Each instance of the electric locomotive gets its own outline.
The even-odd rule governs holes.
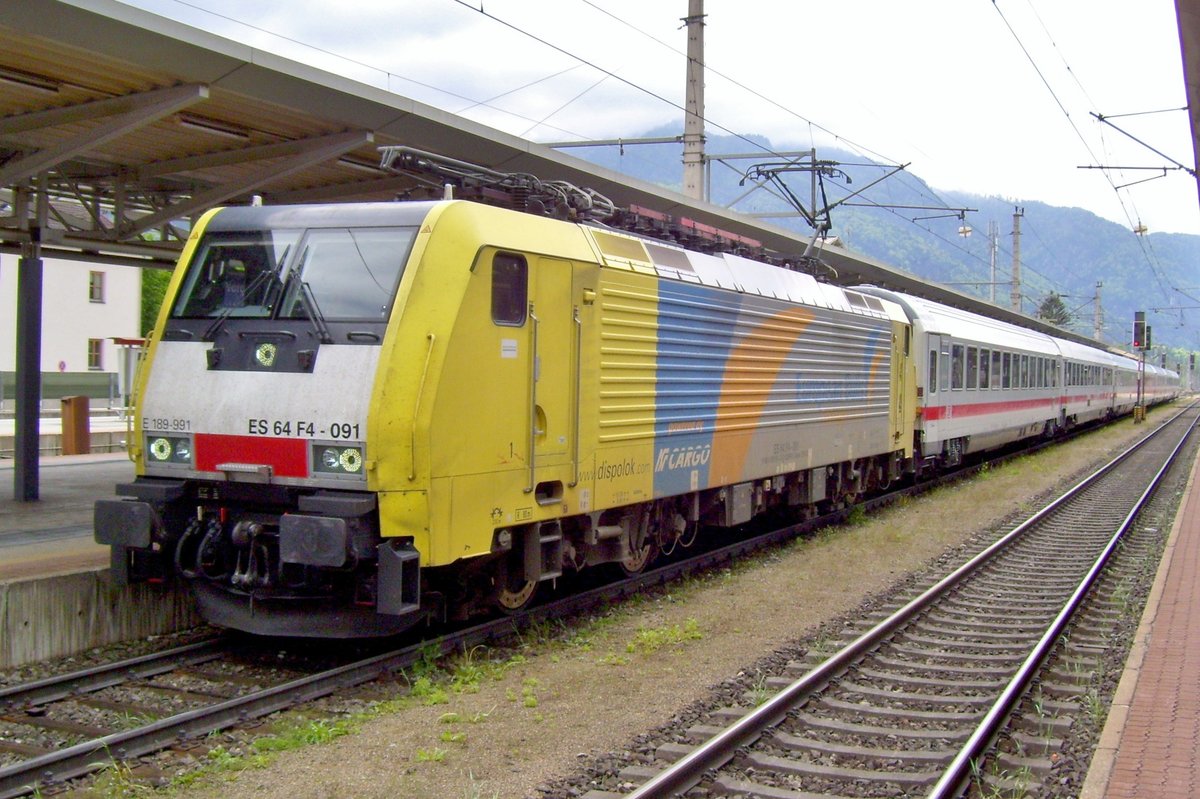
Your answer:
[[[202,614],[214,624],[261,634],[338,637],[390,635],[429,618],[461,617],[482,609],[519,610],[541,585],[571,571],[607,564],[635,573],[664,551],[692,543],[700,527],[733,528],[772,508],[815,509],[847,501],[899,477],[913,464],[915,401],[910,321],[897,303],[729,254],[709,255],[611,230],[461,201],[224,208],[207,212],[194,227],[177,266],[136,384],[135,434],[130,446],[138,477],[95,506],[96,539],[111,546],[114,572],[120,580],[181,579],[192,587]]]

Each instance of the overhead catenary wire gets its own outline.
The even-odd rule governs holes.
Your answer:
[[[992,0],[992,4],[1000,18],[1024,54],[1040,80],[1062,112],[1086,151],[1092,164],[1101,164],[1100,160],[1076,124],[1067,108],[1026,46],[1001,9],[998,0]],[[1140,246],[1163,295],[1169,295],[1169,282],[1159,265],[1151,256],[1139,235]],[[1102,171],[1105,179],[1113,189],[1131,230],[1136,230],[1137,226],[1117,186],[1107,171]],[[1078,77],[1068,66],[1068,70],[1078,84]],[[1088,96],[1085,89],[1084,94]]]

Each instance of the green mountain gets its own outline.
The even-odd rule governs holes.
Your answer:
[[[1196,300],[1173,287],[1200,286],[1200,235],[1153,233],[1141,236],[1083,209],[1054,206],[1032,200],[1016,200],[933,190],[914,173],[903,171],[887,178],[831,212],[832,230],[849,248],[920,276],[985,298],[989,296],[991,250],[988,239],[989,221],[997,228],[996,301],[1006,307],[1010,304],[1014,207],[1022,207],[1020,253],[1023,312],[1033,315],[1050,292],[1060,295],[1073,318],[1070,328],[1091,336],[1096,283],[1102,283],[1103,338],[1111,343],[1126,343],[1135,310],[1144,310],[1154,330],[1154,343],[1187,350],[1200,349],[1200,291],[1191,292]],[[713,202],[746,213],[785,213],[792,210],[779,191],[751,190],[755,182],[744,182],[732,166],[744,171],[756,163],[780,162],[765,137],[709,136],[705,146],[711,157],[724,153],[749,153],[763,147],[763,158],[712,163],[710,193]],[[681,147],[679,143],[574,149],[571,153],[610,169],[679,191],[681,180]],[[889,168],[852,153],[822,148],[816,157],[837,162],[844,176],[825,179],[827,201],[834,202],[884,176]],[[810,174],[797,172],[784,175],[787,185],[806,205],[810,204]],[[802,219],[781,217],[769,221],[804,233],[812,232]],[[679,132],[665,129],[647,132],[646,137],[674,136]],[[964,223],[972,229],[969,238],[958,235]],[[976,209],[958,218],[957,208]]]

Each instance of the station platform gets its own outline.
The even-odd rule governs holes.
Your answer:
[[[15,499],[13,459],[0,459],[0,582],[24,576],[43,576],[85,568],[106,566],[108,562],[108,548],[94,543],[92,533],[93,505],[97,499],[114,497],[116,483],[133,481],[134,467],[124,451],[116,452],[39,458],[38,470],[39,500],[19,501]]]
[[[1193,468],[1124,671],[1111,705],[1104,729],[1079,799],[1191,799],[1200,795],[1200,590],[1200,484],[1197,480],[1198,459]]]
[[[93,507],[96,499],[115,497],[115,485],[133,480],[135,467],[124,452],[39,458],[39,500],[15,500],[13,459],[0,460],[0,669],[71,655],[94,647],[196,627],[202,623],[189,595],[170,586],[141,584],[130,586],[115,585],[110,575],[110,549],[96,544],[93,538]]]

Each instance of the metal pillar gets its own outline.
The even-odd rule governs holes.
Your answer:
[[[30,241],[23,246],[18,268],[17,314],[16,403],[15,424],[14,499],[21,501],[33,501],[39,499],[39,449],[40,427],[42,307],[43,301],[43,263],[41,257],[40,226],[31,226]]]

